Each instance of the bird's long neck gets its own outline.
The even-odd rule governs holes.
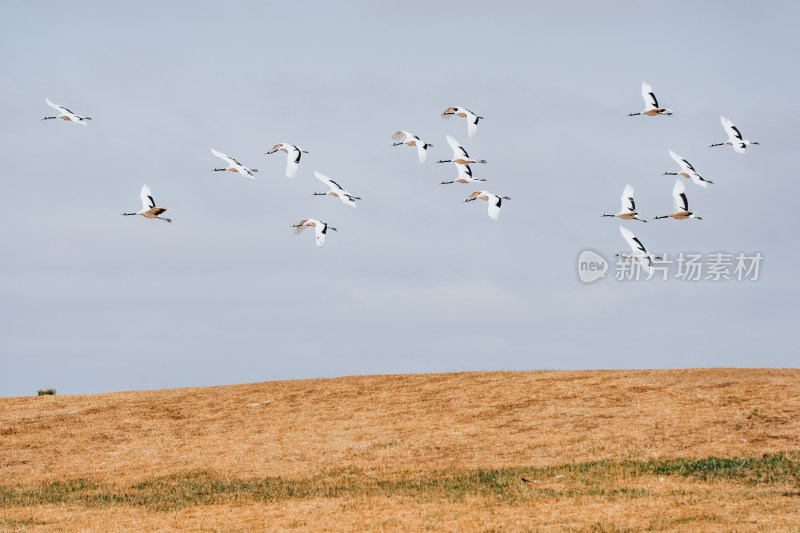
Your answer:
[[[637,113],[639,112],[635,113],[630,113],[626,116],[634,116],[641,115],[641,113]]]

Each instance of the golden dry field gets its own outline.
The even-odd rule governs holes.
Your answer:
[[[74,396],[47,396],[0,399],[0,531],[567,531],[571,532],[670,531],[800,531],[800,370],[700,369],[694,370],[506,372],[365,376]]]

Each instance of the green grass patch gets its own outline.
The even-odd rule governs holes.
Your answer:
[[[32,519],[33,518],[21,519],[0,518],[0,527],[4,527],[18,531],[22,531],[26,527],[31,526],[44,525],[48,522]]]
[[[397,472],[367,473],[357,470],[334,471],[303,479],[272,478],[230,479],[208,471],[198,471],[152,478],[125,486],[100,484],[85,478],[41,484],[33,488],[0,486],[0,507],[29,506],[52,504],[79,504],[93,507],[114,505],[141,506],[154,511],[170,511],[191,506],[229,503],[274,502],[297,499],[377,496],[414,498],[421,501],[438,502],[464,501],[468,496],[508,503],[567,497],[600,497],[608,500],[641,498],[649,495],[645,489],[628,486],[628,482],[638,478],[669,476],[690,477],[704,481],[727,480],[753,485],[794,484],[800,476],[800,451],[789,454],[766,454],[761,457],[650,460],[646,461],[597,461],[538,468],[519,468],[435,471],[426,474]],[[522,477],[540,482],[522,483]]]

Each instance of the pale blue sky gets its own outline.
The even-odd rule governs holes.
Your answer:
[[[0,89],[6,112],[0,130],[3,190],[0,279],[0,396],[26,395],[50,385],[63,394],[362,374],[512,369],[651,368],[698,366],[797,366],[797,250],[791,237],[797,193],[794,128],[800,84],[792,69],[800,50],[793,24],[800,14],[792,2],[567,2],[526,5],[477,2],[295,2],[73,2],[5,1],[0,7]],[[706,190],[687,184],[691,205],[705,220],[627,223],[653,252],[760,251],[764,258],[758,282],[579,283],[575,274],[575,255],[586,246],[610,256],[626,249],[616,221],[599,215],[616,211],[624,184],[636,186],[637,205],[647,218],[669,211],[674,169],[668,148],[688,158],[713,185]],[[438,184],[456,175],[452,166],[433,163],[450,155],[444,136],[449,132],[488,164],[472,168],[488,190],[511,197],[497,222],[486,217],[486,203],[461,203],[477,187]],[[719,115],[731,116],[747,138],[762,142],[745,156],[707,145],[724,139]],[[146,181],[160,204],[172,207],[172,225],[118,214],[139,209],[139,190]],[[363,198],[356,210],[311,194],[319,190],[315,168]],[[320,251],[309,234],[294,237],[288,227],[306,217],[320,218],[339,228]],[[296,143],[309,151],[295,180],[284,178],[285,156],[263,154],[276,142]],[[234,174],[209,172],[220,163],[208,150],[212,146],[259,170],[253,183]],[[391,135],[403,128],[434,144],[427,164],[419,165],[413,147],[390,148]],[[640,82],[647,80],[673,117],[626,117],[642,108]],[[449,105],[465,106],[485,117],[471,141],[462,119],[441,120],[438,115]],[[94,119],[88,126],[39,119],[51,112],[44,97]]]

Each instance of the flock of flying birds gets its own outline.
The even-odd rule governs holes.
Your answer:
[[[456,167],[458,174],[453,180],[440,182],[443,184],[461,183],[465,184],[487,181],[483,178],[474,178],[470,164],[485,164],[487,160],[480,160],[472,159],[460,143],[452,135],[447,135],[446,139],[453,152],[453,159],[436,161],[439,163],[453,163]],[[395,142],[391,146],[407,145],[417,147],[419,160],[421,164],[427,160],[427,149],[433,145],[423,141],[417,136],[407,131],[402,130],[395,133],[392,138]],[[489,217],[494,220],[498,219],[503,200],[511,200],[506,196],[500,196],[485,190],[473,192],[464,202],[470,202],[478,199],[487,201]],[[466,119],[469,139],[473,139],[477,131],[478,121],[484,118],[463,107],[449,107],[440,115],[445,120],[455,115]]]
[[[687,160],[670,149],[668,154],[681,167],[679,172],[664,172],[663,175],[678,175],[672,192],[673,202],[673,210],[670,214],[654,217],[653,220],[670,217],[679,220],[684,220],[689,218],[702,219],[689,209],[685,186],[680,177],[690,180],[697,185],[704,188],[713,183],[699,175],[694,167]],[[629,258],[640,263],[645,272],[650,273],[652,268],[654,259],[661,260],[662,258],[647,252],[640,240],[627,228],[620,226],[620,232],[631,249],[631,254],[617,253],[617,257]],[[731,146],[736,153],[745,154],[747,146],[760,144],[743,138],[742,134],[729,118],[721,116],[721,123],[728,137],[724,142],[712,144],[708,147],[727,145]],[[648,222],[641,218],[635,208],[634,195],[634,188],[629,184],[624,188],[621,200],[621,210],[615,214],[603,214],[602,217],[617,217],[624,220],[638,220],[644,222]],[[627,116],[644,115],[648,116],[669,115],[673,114],[672,110],[660,107],[651,86],[643,81],[642,86],[642,95],[645,102],[645,109],[637,113],[631,113]]]
[[[436,161],[440,163],[452,162],[458,170],[458,177],[441,184],[482,182],[487,180],[473,177],[470,165],[487,161],[472,159],[455,138],[447,134],[447,140],[453,151],[453,159]],[[139,215],[146,218],[162,220],[171,223],[172,219],[160,216],[170,208],[157,206],[149,186],[144,184],[140,193],[143,208],[136,212],[122,213],[123,216]],[[315,170],[315,177],[328,187],[328,191],[314,193],[315,197],[329,195],[340,199],[344,205],[356,208],[356,200],[362,199],[350,193],[334,180]],[[281,151],[287,154],[286,178],[294,178],[297,174],[302,155],[309,152],[297,146],[286,143],[280,143],[273,146],[266,154],[272,154]],[[315,229],[316,245],[320,248],[324,246],[328,230],[337,231],[337,229],[322,221],[311,218],[306,218],[290,227],[297,236],[309,227]],[[433,145],[422,141],[418,136],[406,131],[398,131],[393,136],[393,146],[406,145],[417,147],[420,164],[427,160],[427,149]],[[222,168],[214,168],[213,171],[228,171],[235,172],[250,179],[255,179],[254,175],[258,170],[244,165],[234,158],[211,147],[211,153],[225,162],[226,166]],[[499,196],[487,191],[475,191],[463,202],[469,202],[479,199],[487,201],[489,217],[496,220],[503,200],[510,200],[507,196]],[[465,118],[470,139],[474,137],[477,131],[478,121],[483,118],[463,107],[449,107],[440,116],[446,119],[453,115]],[[84,125],[92,117],[81,116],[60,105],[54,104],[46,98],[46,103],[60,113],[56,116],[47,116],[42,120],[59,119]]]
[[[680,177],[690,180],[697,185],[705,188],[713,182],[702,177],[688,160],[669,149],[669,155],[680,167],[679,172],[664,172],[664,175],[678,175],[672,192],[673,202],[673,212],[653,219],[673,218],[681,221],[689,218],[702,219],[689,209],[686,188]],[[447,141],[453,152],[452,159],[440,160],[436,163],[454,163],[458,177],[440,184],[461,183],[465,184],[487,181],[473,176],[471,164],[486,164],[486,160],[474,160],[454,137],[447,135]],[[639,239],[627,228],[620,226],[621,234],[631,248],[631,254],[616,254],[639,262],[648,274],[657,257],[647,252]],[[743,138],[741,133],[729,118],[722,116],[721,121],[729,140],[709,145],[710,147],[728,145],[738,154],[745,154],[747,146],[760,144]],[[345,206],[356,207],[356,201],[362,199],[352,194],[332,179],[315,170],[315,177],[328,187],[328,191],[314,193],[315,196],[332,196],[338,198]],[[140,193],[143,209],[132,213],[121,213],[125,216],[135,215],[172,222],[170,218],[160,216],[169,208],[157,206],[150,188],[144,183]],[[297,174],[302,155],[309,152],[297,146],[286,143],[280,143],[273,146],[266,154],[271,154],[281,151],[287,154],[286,178],[294,178]],[[420,164],[426,163],[428,149],[433,146],[408,131],[401,130],[392,135],[393,146],[406,145],[416,147]],[[620,212],[613,214],[603,214],[602,217],[617,217],[624,220],[647,221],[639,217],[634,200],[634,188],[628,183],[622,194]],[[660,107],[651,86],[643,81],[641,90],[646,107],[641,111],[627,116],[643,115],[647,116],[672,115],[672,110]],[[463,202],[469,202],[480,199],[488,202],[488,216],[494,220],[498,219],[503,200],[511,200],[506,196],[500,196],[485,190],[472,192]],[[317,219],[307,218],[290,227],[297,234],[310,227],[315,228],[316,245],[323,248],[328,230],[337,231],[334,227]],[[455,115],[466,119],[468,136],[472,140],[477,133],[478,121],[484,118],[463,107],[448,107],[440,116],[445,119]],[[212,148],[210,153],[226,162],[226,167],[212,169],[216,171],[231,171],[253,180],[258,169],[248,168],[232,157]],[[46,103],[60,113],[56,116],[47,116],[42,120],[59,119],[84,125],[92,118],[79,115],[62,106],[54,104],[46,97]]]

